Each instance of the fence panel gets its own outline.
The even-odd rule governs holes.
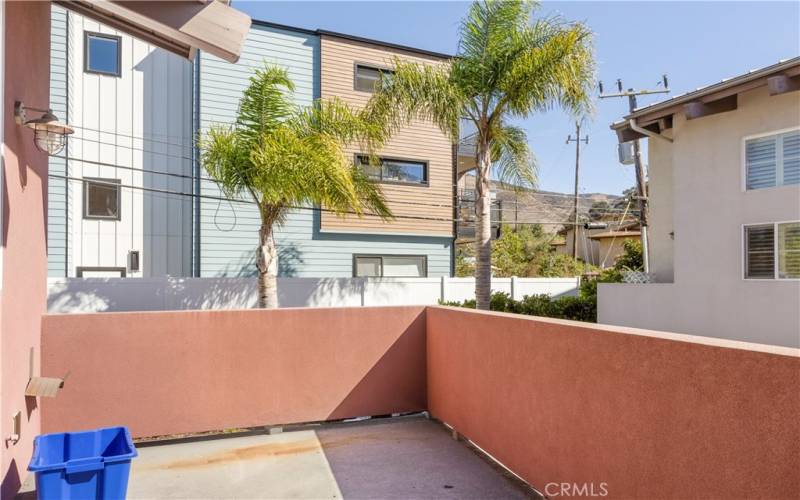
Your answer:
[[[254,278],[166,278],[52,278],[48,280],[48,313],[61,313],[225,309],[246,309],[256,306],[257,283]],[[340,307],[365,306],[436,305],[440,300],[461,301],[474,298],[474,278],[291,278],[278,278],[279,303],[281,307]],[[521,299],[524,295],[545,294],[556,296],[577,294],[579,278],[496,278],[492,280],[493,290],[511,294],[514,298]]]

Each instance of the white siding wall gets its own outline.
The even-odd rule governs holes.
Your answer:
[[[128,36],[122,35],[121,77],[84,73],[84,31],[121,35],[112,29],[70,13],[69,31],[70,121],[77,130],[70,142],[69,155],[74,158],[112,164],[120,167],[99,166],[85,161],[70,161],[69,170],[72,177],[100,177],[118,179],[125,185],[191,193],[192,179],[166,176],[124,168],[151,170],[190,176],[192,172],[191,151],[192,131],[191,112],[192,66],[190,62]],[[71,259],[68,275],[73,277],[80,266],[126,267],[128,251],[140,250],[140,271],[127,276],[191,276],[191,243],[192,203],[190,197],[166,195],[122,187],[121,221],[87,220],[83,218],[83,189],[81,183],[73,181],[70,186],[71,238]]]

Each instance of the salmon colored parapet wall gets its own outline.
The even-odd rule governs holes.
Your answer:
[[[561,321],[433,307],[427,310],[428,406],[433,415],[447,422],[550,497],[597,495],[619,498],[798,498],[800,492],[800,360],[797,349],[775,348],[786,355],[619,333],[608,327]]]
[[[134,437],[166,435],[275,424],[314,421],[422,410],[426,407],[425,311],[421,307],[308,309],[118,313],[46,316],[43,321],[43,363],[46,373],[72,373],[57,398],[42,400],[43,429],[46,433],[114,425],[128,425]]]
[[[73,372],[57,399],[43,401],[42,418],[45,433],[124,424],[138,437],[330,419],[429,409],[435,417],[447,422],[549,497],[593,495],[614,498],[796,498],[800,489],[800,361],[799,351],[705,340],[687,341],[680,336],[563,321],[440,307],[357,308],[123,313],[47,316],[43,320],[42,344],[44,376]]]

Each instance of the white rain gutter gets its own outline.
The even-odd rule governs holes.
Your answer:
[[[635,118],[631,118],[628,122],[629,127],[634,131],[649,137],[658,139],[666,141],[672,144],[673,139],[647,129],[640,127],[636,122]]]

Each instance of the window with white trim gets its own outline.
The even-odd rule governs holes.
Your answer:
[[[353,265],[353,277],[427,277],[427,257],[423,255],[355,255]]]
[[[800,185],[800,130],[745,140],[745,147],[746,190],[752,190],[787,185]]]
[[[800,221],[782,223],[749,225],[744,227],[744,245],[745,255],[744,278],[749,279],[800,279]]]

